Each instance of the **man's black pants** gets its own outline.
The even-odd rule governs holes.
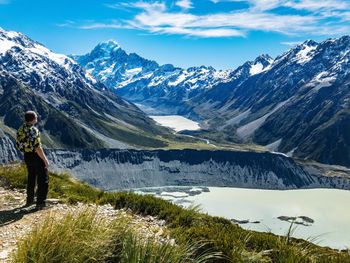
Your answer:
[[[36,204],[44,204],[47,197],[48,187],[49,180],[48,171],[45,167],[44,161],[35,153],[25,153],[24,158],[27,168],[28,172],[27,193],[27,203],[32,203],[34,200],[35,188],[35,184],[37,181],[37,199]]]

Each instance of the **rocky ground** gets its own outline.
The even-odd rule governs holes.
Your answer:
[[[164,220],[159,220],[151,216],[144,217],[132,214],[130,211],[120,210],[116,210],[110,205],[105,205],[101,206],[84,204],[70,205],[60,203],[60,201],[55,199],[49,199],[47,208],[38,211],[34,209],[35,207],[27,209],[21,209],[25,202],[25,191],[21,190],[11,190],[0,187],[0,262],[9,262],[11,253],[15,251],[17,246],[17,241],[22,237],[31,232],[34,226],[39,225],[49,216],[63,216],[70,212],[76,212],[83,211],[90,208],[96,209],[97,215],[103,218],[111,220],[117,216],[122,216],[130,220],[130,224],[138,230],[138,232],[146,237],[153,237],[162,242],[167,242],[174,243],[175,241],[168,236]]]

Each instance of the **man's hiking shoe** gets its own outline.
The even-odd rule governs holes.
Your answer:
[[[38,203],[40,204],[36,204],[35,209],[38,210],[42,210],[46,208],[46,204],[44,203]]]
[[[31,206],[34,205],[34,201],[28,201],[20,208],[26,208]]]

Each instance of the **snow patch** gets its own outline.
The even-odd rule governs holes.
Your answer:
[[[134,78],[133,76],[129,78],[124,81],[117,83],[117,85],[113,88],[118,89],[122,88],[132,83],[139,81],[143,79],[150,79],[148,78],[152,77],[153,73],[148,73],[150,74],[141,75],[140,77],[136,77]],[[107,79],[110,76],[106,76]]]
[[[336,79],[336,77],[332,76],[325,76],[330,73],[327,72],[322,72],[315,77],[315,82],[318,84],[312,89],[315,91],[317,91],[324,87],[328,87],[332,85],[332,81],[333,83]]]
[[[148,85],[148,87],[154,87],[159,85],[163,83],[164,82],[164,78],[160,76],[159,77],[155,77],[151,79],[151,81]],[[132,81],[134,81],[133,79]]]
[[[188,74],[182,73],[184,74],[179,75],[177,79],[173,82],[168,82],[168,85],[171,86],[176,86],[181,83],[186,79],[187,75]]]
[[[15,42],[7,40],[8,39],[0,39],[0,54],[4,54],[5,53],[13,47],[16,46],[18,46]]]
[[[316,49],[317,46],[313,46],[303,45],[303,49],[298,52],[296,56],[296,60],[298,64],[304,64],[311,60],[313,57],[313,53],[312,51]]]
[[[69,66],[67,64],[68,61],[73,64],[75,64],[75,62],[73,60],[66,56],[62,54],[58,54],[54,53],[45,47],[41,45],[37,44],[35,44],[33,48],[28,48],[28,49],[30,52],[38,54],[38,55],[46,57],[69,70]]]
[[[131,76],[129,77],[136,75],[141,72],[142,72],[142,67],[138,67],[138,68],[129,69],[125,71],[125,73],[128,77]]]
[[[20,36],[21,35],[17,32],[13,31],[7,31],[6,34],[9,38],[15,38]]]
[[[213,75],[214,79],[218,80],[219,81],[228,82],[230,79],[230,74],[234,71],[230,69],[228,70],[222,70],[214,71]]]
[[[113,73],[113,70],[116,63],[112,63],[111,65],[105,68],[105,69],[101,71],[97,74],[100,78],[101,81],[105,81],[108,77],[108,75]],[[93,67],[92,72],[95,70]],[[102,63],[100,64],[106,64],[104,63],[106,62]]]
[[[250,67],[250,74],[251,76],[254,75],[258,74],[262,72],[264,67],[261,63],[257,63],[255,64]]]
[[[93,84],[97,83],[97,80],[92,76],[90,72],[86,71],[85,72],[85,77],[90,80]]]

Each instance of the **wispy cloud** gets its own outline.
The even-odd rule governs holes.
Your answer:
[[[264,11],[265,10],[270,10],[282,5],[283,2],[286,2],[286,0],[211,0],[212,2],[217,3],[226,1],[231,2],[245,2],[251,5],[251,9],[260,10]]]
[[[141,30],[155,34],[173,34],[207,38],[220,37],[244,37],[251,31],[275,32],[287,35],[292,35],[315,34],[322,35],[342,33],[347,33],[350,29],[349,23],[343,23],[350,19],[350,12],[349,3],[344,0],[241,0],[208,0],[216,3],[222,1],[241,2],[245,2],[249,3],[249,7],[245,9],[233,10],[224,12],[221,10],[203,15],[199,15],[191,11],[194,7],[192,1],[188,0],[179,0],[173,2],[176,7],[180,7],[181,11],[174,9],[174,5],[169,5],[164,1],[154,1],[148,2],[142,1],[130,2],[121,2],[112,5],[108,5],[109,8],[126,9],[133,10],[134,16],[127,20],[113,20],[101,23],[100,21],[80,25],[79,28],[86,29],[109,28],[124,28]],[[273,11],[279,7],[286,7],[297,11],[281,14]],[[296,10],[306,10],[306,14]]]
[[[120,24],[117,22],[113,23],[91,23],[86,25],[82,25],[78,27],[81,29],[92,29],[109,28],[113,29],[128,28],[124,25]]]
[[[10,0],[0,0],[0,5],[5,4],[9,4],[10,2]]]
[[[233,2],[245,2],[250,4],[253,8],[263,10],[269,10],[280,7],[289,7],[294,9],[301,10],[301,9],[310,11],[329,10],[345,10],[350,8],[350,3],[346,0],[209,0],[215,3],[226,1]]]
[[[296,46],[302,43],[302,41],[293,41],[289,42],[281,42],[282,45],[286,45],[291,47]]]
[[[74,27],[76,23],[74,21],[70,20],[67,20],[61,23],[57,23],[56,26],[61,27]]]
[[[188,0],[178,0],[180,1],[176,1],[175,5],[176,5],[184,9],[189,9],[193,8],[193,4],[192,1]]]
[[[323,1],[317,0],[303,0],[301,1],[288,1],[283,5],[296,9],[302,9],[311,11],[330,10],[345,10],[350,8],[350,5],[348,1],[340,0],[321,0]]]

